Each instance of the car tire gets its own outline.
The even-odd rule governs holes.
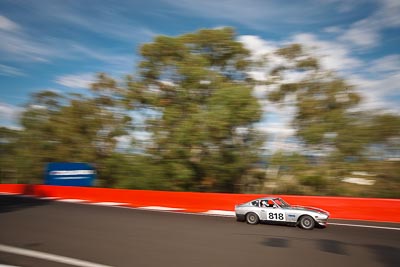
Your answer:
[[[307,215],[303,215],[299,220],[299,226],[303,229],[307,230],[311,230],[313,229],[315,225],[315,221],[314,220],[311,216]]]
[[[251,212],[247,214],[246,215],[246,222],[249,224],[254,225],[259,223],[259,219],[258,215],[252,212]]]

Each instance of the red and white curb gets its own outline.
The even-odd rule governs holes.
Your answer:
[[[129,203],[113,202],[95,202],[87,200],[81,199],[74,199],[55,197],[40,197],[33,195],[22,195],[14,193],[0,192],[0,195],[15,195],[21,197],[33,198],[37,199],[55,201],[68,203],[85,204],[113,207],[119,207],[136,209],[153,211],[174,212],[184,213],[191,214],[207,215],[212,216],[235,217],[235,211],[217,210],[211,210],[200,212],[195,212],[182,208],[169,207],[161,206],[133,206]]]
[[[143,210],[165,212],[169,212],[186,214],[201,215],[211,216],[226,217],[235,217],[235,211],[219,210],[210,210],[199,212],[195,212],[192,210],[181,208],[170,207],[160,206],[134,206],[129,203],[113,202],[95,202],[87,200],[79,199],[72,199],[56,197],[40,197],[33,195],[23,195],[15,193],[1,192],[0,191],[0,195],[13,195],[21,197],[41,199],[44,200],[56,201],[68,203],[85,204],[104,206],[112,207],[127,208]],[[362,225],[354,224],[338,223],[330,222],[329,225],[347,226],[351,227],[368,228],[383,229],[400,231],[400,228],[396,227],[391,227],[371,225]]]

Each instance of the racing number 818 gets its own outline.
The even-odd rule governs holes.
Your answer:
[[[268,217],[270,220],[275,220],[273,219],[278,220],[283,220],[284,218],[284,217],[283,213],[270,213],[269,212]]]

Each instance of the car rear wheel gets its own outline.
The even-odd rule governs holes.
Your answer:
[[[258,215],[252,212],[251,212],[247,214],[246,217],[246,222],[249,224],[254,225],[259,223],[259,219]]]
[[[311,230],[313,229],[315,225],[315,221],[314,220],[311,216],[307,215],[305,215],[300,218],[299,223],[300,227],[307,230]]]

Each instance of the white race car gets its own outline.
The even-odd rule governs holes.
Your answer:
[[[266,197],[257,199],[241,204],[235,206],[236,217],[238,221],[245,221],[249,224],[257,224],[261,221],[268,222],[274,222],[295,225],[297,225],[304,229],[311,230],[317,225],[322,227],[326,226],[328,219],[330,215],[329,212],[313,207],[291,206],[281,198],[273,197]]]

